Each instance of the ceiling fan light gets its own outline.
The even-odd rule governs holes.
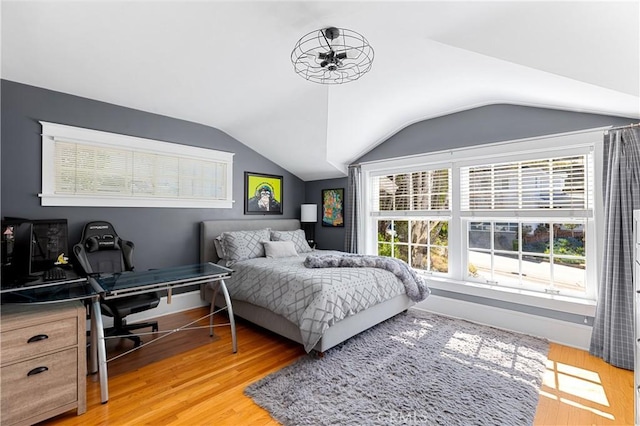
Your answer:
[[[303,36],[296,44],[291,54],[291,60],[296,73],[307,80],[321,84],[340,84],[357,80],[371,69],[374,56],[374,51],[365,37],[354,31],[346,29],[333,27],[328,27],[323,29],[315,30]],[[355,52],[351,55],[347,52]]]

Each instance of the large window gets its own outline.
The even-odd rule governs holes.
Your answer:
[[[370,200],[365,213],[365,251],[403,259],[418,271],[440,278],[438,283],[481,284],[485,288],[527,291],[531,294],[559,295],[594,300],[598,264],[595,199],[597,194],[595,159],[600,149],[602,130],[587,133],[563,135],[536,140],[499,144],[363,165],[364,189]]]
[[[588,221],[593,218],[593,155],[588,152],[579,155],[563,156],[551,156],[540,153],[537,158],[502,162],[491,162],[470,166],[460,167],[460,181],[462,226],[466,225],[466,251],[469,280],[550,293],[586,294],[586,253]]]
[[[55,124],[42,122],[43,131],[42,144],[42,205],[164,207],[232,208],[232,153],[218,151]]]
[[[448,231],[450,212],[451,186],[451,169],[449,167],[392,174],[385,174],[373,177],[372,182],[374,188],[372,214],[376,217],[377,239],[377,254],[394,257],[404,260],[414,268],[430,272],[448,272],[449,267],[448,250]]]

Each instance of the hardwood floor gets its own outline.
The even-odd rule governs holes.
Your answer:
[[[69,425],[166,425],[276,425],[275,421],[249,398],[243,395],[243,389],[249,384],[287,365],[305,354],[301,346],[240,320],[237,324],[238,340],[238,354],[232,354],[229,327],[216,328],[216,336],[210,338],[206,329],[176,333],[142,349],[117,359],[109,363],[109,402],[101,405],[99,386],[95,375],[87,378],[87,412],[79,417],[72,411],[42,424]],[[552,343],[550,350],[548,370],[543,384],[534,425],[633,425],[633,372],[615,368],[583,351]],[[176,328],[207,313],[204,308],[160,318],[160,330]],[[124,341],[109,347],[109,356],[131,346],[129,342]]]

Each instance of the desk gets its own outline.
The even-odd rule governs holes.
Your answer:
[[[226,324],[231,327],[233,353],[237,352],[237,344],[235,322],[230,298],[224,280],[231,276],[232,270],[210,263],[158,269],[140,272],[125,272],[64,281],[53,283],[40,283],[2,290],[2,303],[19,303],[23,304],[40,303],[57,303],[70,300],[90,300],[92,313],[91,318],[91,352],[90,363],[93,374],[97,368],[100,382],[102,403],[108,402],[108,379],[105,337],[100,304],[101,300],[106,300],[154,291],[167,291],[167,302],[170,303],[172,290],[176,288],[200,284],[210,284],[215,291],[221,290],[224,296],[230,322]],[[166,332],[163,335],[125,353],[141,348],[153,342],[176,332],[189,329],[191,323],[177,329]],[[213,334],[213,315],[216,311],[212,303],[209,315],[210,336]]]
[[[224,280],[231,276],[232,270],[223,267],[212,263],[199,264],[151,270],[140,272],[125,272],[87,277],[92,288],[101,296],[92,300],[92,348],[96,348],[97,352],[92,349],[91,360],[94,367],[96,356],[101,389],[101,401],[105,404],[108,400],[108,380],[105,338],[100,306],[100,300],[107,300],[155,291],[167,290],[167,304],[171,301],[172,290],[176,288],[200,284],[208,284],[214,287],[214,291],[221,290],[224,296],[230,322],[231,331],[233,353],[237,352],[237,345],[235,323],[231,301]],[[189,329],[192,322],[183,327],[165,332],[159,330],[163,335],[129,351],[119,356],[129,353],[176,332]],[[213,335],[213,316],[215,309],[212,303],[209,315],[210,335]]]
[[[87,279],[83,277],[74,277],[68,279],[49,282],[45,282],[41,280],[34,281],[18,287],[3,288],[0,292],[2,304],[34,304],[57,303],[68,301],[78,300],[82,301],[98,296],[98,294],[91,286],[87,285]]]

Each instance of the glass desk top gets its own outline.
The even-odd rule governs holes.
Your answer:
[[[212,263],[206,263],[202,264],[198,264],[143,271],[132,271],[110,274],[104,274],[94,278],[95,282],[108,294],[126,293],[129,291],[134,291],[157,288],[161,289],[169,287],[176,287],[195,284],[202,283],[212,280],[217,280],[229,277],[233,271],[229,269]]]
[[[54,303],[64,301],[90,299],[98,294],[87,282],[85,278],[71,280],[55,283],[49,283],[43,286],[27,286],[3,291],[0,297],[2,303],[20,304],[37,303]]]

